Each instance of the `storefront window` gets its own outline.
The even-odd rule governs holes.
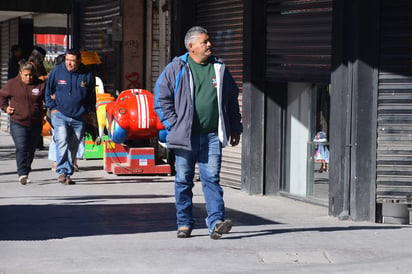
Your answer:
[[[51,33],[49,34],[34,34],[35,46],[41,47],[47,51],[46,55],[44,59],[44,66],[49,73],[54,67],[56,62],[56,58],[60,55],[65,53],[67,46],[67,35],[61,34],[55,34]]]
[[[67,14],[45,13],[37,13],[33,15],[33,46],[42,48],[46,52],[43,64],[44,64],[46,71],[49,72],[54,68],[56,61],[57,56],[65,53],[67,48],[70,44],[71,37],[68,33],[69,26],[68,25]]]

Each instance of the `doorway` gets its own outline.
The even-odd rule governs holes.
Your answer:
[[[329,131],[330,95],[330,85],[306,83],[288,83],[286,118],[285,174],[282,191],[288,194],[316,202],[322,204],[328,205],[329,181],[329,159],[330,155],[328,135]]]

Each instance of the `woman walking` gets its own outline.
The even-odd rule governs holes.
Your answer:
[[[16,149],[16,157],[17,171],[19,178],[19,182],[23,185],[30,183],[28,176],[31,170],[31,165],[33,160],[37,142],[41,135],[43,119],[43,105],[45,93],[45,84],[35,76],[36,74],[35,68],[32,63],[24,61],[20,63],[19,74],[14,78],[10,79],[0,91],[0,108],[10,116],[10,130]]]

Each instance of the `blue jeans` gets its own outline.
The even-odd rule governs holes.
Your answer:
[[[53,129],[52,131],[52,136],[50,144],[49,143],[48,159],[52,161],[56,162],[56,144],[54,138]],[[85,138],[84,135],[81,141],[80,141],[78,150],[76,155],[76,159],[83,159],[85,150]]]
[[[74,162],[79,145],[84,135],[85,127],[85,123],[83,117],[73,118],[66,116],[60,112],[53,112],[51,116],[52,122],[54,128],[53,132],[56,145],[56,172],[59,174],[64,174],[70,176],[74,173]]]
[[[207,212],[206,225],[211,233],[217,221],[224,220],[224,216],[225,212],[223,196],[223,190],[220,185],[220,176],[222,147],[216,132],[205,134],[196,134],[192,133],[191,140],[192,150],[175,149],[176,162],[175,189],[176,210],[177,222],[178,228],[184,226],[193,227],[195,221],[192,214],[192,210],[193,206],[192,201],[193,194],[192,189],[194,185],[193,180],[196,161],[198,165],[206,207]]]
[[[28,175],[31,170],[31,165],[33,161],[37,143],[41,135],[42,125],[40,124],[36,126],[27,127],[10,120],[10,130],[16,149],[16,156],[17,172],[19,176]]]

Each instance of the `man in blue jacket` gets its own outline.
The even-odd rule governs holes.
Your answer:
[[[207,212],[206,223],[211,239],[217,239],[232,229],[232,221],[225,218],[225,212],[223,196],[223,190],[220,185],[220,175],[222,150],[229,142],[233,147],[239,143],[242,127],[238,101],[238,88],[231,75],[222,61],[212,55],[212,46],[206,29],[197,26],[192,28],[186,33],[185,43],[188,53],[176,58],[167,65],[157,80],[154,93],[155,98],[154,109],[168,131],[167,140],[168,148],[174,150],[176,158],[175,192],[177,223],[178,230],[176,235],[180,238],[186,238],[191,236],[192,229],[195,221],[192,214],[192,193],[195,165],[197,161],[205,200]]]
[[[52,125],[54,129],[54,136],[56,144],[56,171],[59,175],[57,181],[63,184],[74,184],[70,177],[74,171],[74,162],[79,144],[85,132],[85,123],[83,115],[91,111],[95,111],[96,98],[95,89],[95,78],[92,72],[87,69],[81,62],[81,52],[77,49],[69,49],[65,55],[65,62],[55,67],[50,74],[46,86],[46,103],[51,112]]]

